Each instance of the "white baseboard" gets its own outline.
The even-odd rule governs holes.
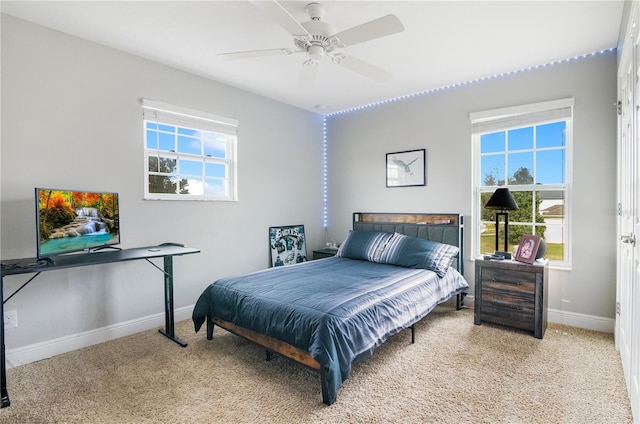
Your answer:
[[[48,358],[57,355],[111,340],[159,327],[164,327],[165,321],[165,313],[161,313],[92,330],[26,346],[12,349],[6,351],[6,364],[7,368],[15,367]],[[190,318],[194,307],[193,305],[175,309],[173,318],[176,322]]]
[[[615,319],[577,313],[547,308],[547,315],[548,322],[566,325],[590,330],[610,333],[614,333],[615,325]],[[465,297],[465,307],[474,308],[474,295],[469,295]]]
[[[548,309],[548,322],[562,324],[580,328],[609,333],[614,333],[615,325],[615,319],[596,316],[558,310],[552,309]]]

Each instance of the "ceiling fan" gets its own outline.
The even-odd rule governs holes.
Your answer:
[[[371,64],[344,53],[342,49],[353,45],[401,32],[405,29],[399,19],[394,15],[388,15],[339,32],[330,24],[322,20],[326,10],[323,5],[316,3],[309,3],[305,9],[311,20],[301,23],[297,22],[277,0],[272,1],[251,1],[254,5],[265,12],[277,23],[292,35],[295,48],[282,48],[236,52],[230,53],[218,54],[219,57],[230,60],[275,55],[288,55],[296,53],[305,53],[307,57],[303,64],[298,87],[302,89],[309,88],[313,85],[321,60],[325,57],[330,58],[331,62],[371,79],[382,82],[389,80],[393,76],[389,72]]]

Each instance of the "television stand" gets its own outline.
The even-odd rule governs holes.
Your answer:
[[[182,347],[186,348],[187,344],[175,336],[174,325],[173,270],[172,257],[198,253],[200,249],[171,245],[161,245],[159,246],[145,247],[101,252],[100,254],[81,254],[56,256],[55,261],[50,258],[30,258],[7,260],[1,261],[0,290],[0,317],[4,316],[4,304],[34,279],[42,272],[100,264],[138,260],[145,260],[161,271],[164,277],[164,301],[165,323],[164,329],[159,329],[159,332]],[[0,408],[11,406],[6,381],[6,366],[5,337],[4,326],[0,324]],[[5,299],[3,294],[4,286],[4,277],[12,275],[29,274],[34,273],[26,282]],[[151,262],[151,258],[163,258],[164,263],[162,268]]]

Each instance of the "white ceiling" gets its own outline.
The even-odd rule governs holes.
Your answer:
[[[588,1],[319,1],[326,7],[325,20],[341,31],[388,14],[395,14],[406,28],[403,32],[348,47],[343,51],[393,73],[392,81],[381,83],[372,81],[323,59],[313,90],[302,91],[297,88],[301,65],[305,58],[302,53],[231,61],[222,60],[217,54],[238,51],[293,47],[292,36],[249,1],[0,1],[0,11],[11,15],[240,88],[317,113],[327,114],[389,99],[570,58],[616,46],[623,8],[622,0]],[[299,22],[309,20],[304,8],[310,1],[281,1],[284,8]]]

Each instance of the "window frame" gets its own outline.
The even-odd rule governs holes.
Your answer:
[[[237,120],[187,108],[146,99],[142,99],[143,113],[144,183],[144,200],[172,200],[237,201],[237,170],[238,166],[237,153]],[[148,123],[154,124],[158,127],[150,130],[173,137],[174,144],[179,146],[180,138],[200,140],[200,153],[174,150],[162,150],[159,145],[155,148],[149,148],[148,141]],[[207,180],[221,181],[225,189],[224,195],[206,194],[205,188],[201,194],[180,193],[182,181],[190,178],[197,180],[201,179],[202,184]],[[162,193],[150,192],[150,176],[158,175],[171,178],[176,178],[176,193]],[[175,160],[174,172],[169,173],[151,170],[149,164],[152,157]],[[213,140],[223,146],[224,158],[206,154],[206,139]],[[191,174],[180,169],[184,161],[188,161],[201,164],[202,174]],[[222,177],[211,176],[207,178],[207,165],[223,165],[226,171]],[[163,131],[160,126],[173,127],[174,131]],[[196,132],[198,136],[189,135],[188,132]]]
[[[473,194],[472,215],[471,247],[473,251],[472,257],[477,257],[485,252],[481,252],[482,212],[482,193],[492,193],[497,187],[508,187],[513,194],[522,191],[537,193],[543,191],[549,192],[560,191],[564,192],[564,219],[562,231],[563,249],[563,260],[550,260],[550,265],[557,268],[570,269],[572,264],[571,219],[572,200],[571,195],[573,156],[573,110],[574,98],[563,99],[471,113],[470,118],[472,129],[471,139],[473,164],[472,169],[472,190]],[[506,181],[501,185],[484,186],[481,161],[483,156],[481,152],[481,137],[486,134],[523,128],[534,127],[560,121],[566,122],[565,135],[564,183],[546,184],[525,184],[509,184],[509,169],[505,168],[504,177]],[[516,150],[519,152],[531,152],[533,156],[533,170],[532,175],[535,179],[537,152],[548,150],[533,145],[531,149]],[[510,228],[514,225],[537,225],[535,212],[531,222],[515,222],[510,219],[509,224]],[[510,150],[505,145],[505,167],[508,161]]]

